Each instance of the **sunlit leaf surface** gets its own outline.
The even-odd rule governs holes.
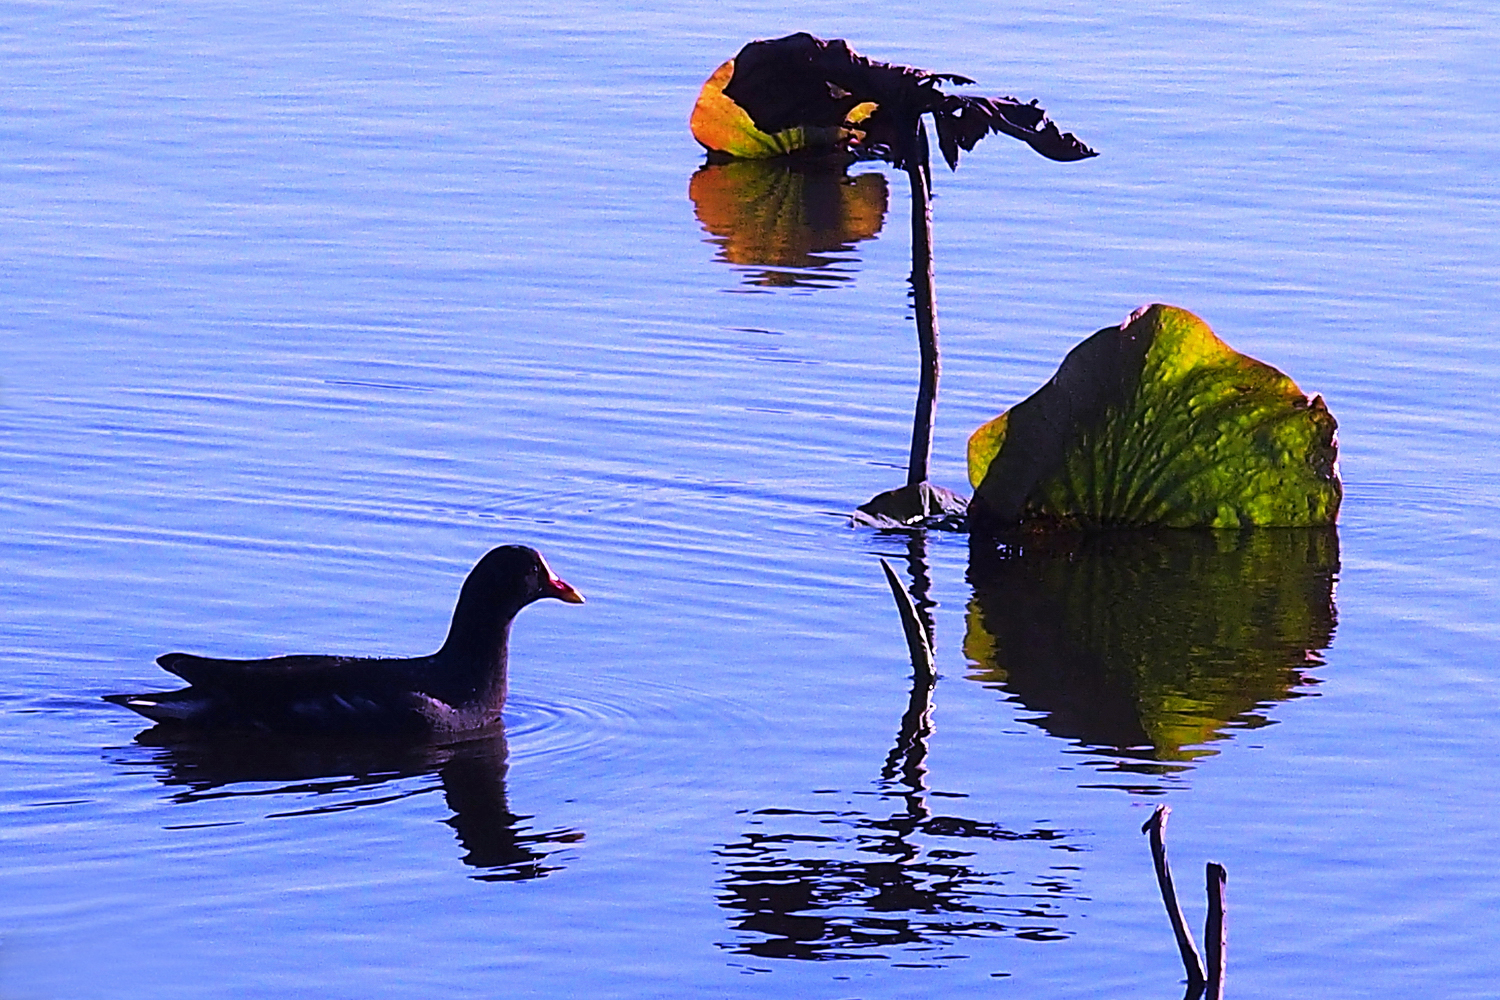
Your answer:
[[[989,530],[1019,523],[1085,528],[1161,526],[1174,527],[1314,526],[1335,523],[1343,491],[1336,470],[1336,422],[1318,395],[1308,399],[1292,380],[1276,369],[1232,350],[1199,318],[1182,309],[1158,304],[1137,312],[1125,324],[1100,331],[1071,351],[1052,380],[1029,398],[974,432],[969,445],[970,480],[977,490],[970,508],[971,524]]]
[[[695,139],[709,151],[744,159],[765,159],[784,155],[804,149],[833,149],[840,139],[843,130],[836,123],[831,126],[793,126],[770,133],[760,130],[742,108],[722,92],[734,74],[735,61],[731,59],[722,64],[704,84],[690,117],[690,129]]]

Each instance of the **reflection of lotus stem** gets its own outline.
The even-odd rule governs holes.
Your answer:
[[[916,154],[908,158],[907,169],[911,190],[912,260],[911,282],[914,293],[914,310],[921,355],[921,377],[915,412],[907,484],[913,487],[928,480],[929,462],[932,443],[934,414],[940,370],[932,247],[932,220],[930,196],[930,174],[927,135],[925,126],[919,117],[916,123]]]

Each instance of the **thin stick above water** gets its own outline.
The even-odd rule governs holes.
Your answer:
[[[915,604],[894,570],[883,557],[880,561],[897,606],[908,645],[916,681],[929,686],[936,680],[935,660],[930,636],[916,609]]]
[[[1206,866],[1206,886],[1208,906],[1205,928],[1205,944],[1208,962],[1207,977],[1207,1000],[1221,1000],[1223,993],[1226,949],[1225,896],[1227,873],[1222,865],[1210,861]]]
[[[1202,961],[1188,929],[1176,895],[1166,855],[1164,831],[1170,807],[1158,804],[1150,819],[1142,826],[1142,833],[1149,833],[1153,860],[1161,895],[1170,920],[1187,976],[1189,995],[1201,993],[1206,980]]]

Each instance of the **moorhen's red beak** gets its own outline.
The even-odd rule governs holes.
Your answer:
[[[555,576],[550,576],[545,583],[545,591],[544,596],[556,598],[567,603],[576,604],[586,603],[584,597],[572,586]]]

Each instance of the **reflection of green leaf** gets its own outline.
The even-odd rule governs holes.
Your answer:
[[[1336,471],[1336,423],[1319,396],[1310,400],[1282,372],[1230,349],[1197,316],[1177,308],[1157,304],[1133,316],[1124,326],[1100,331],[1072,350],[1052,380],[1032,396],[976,431],[970,442],[970,477],[977,490],[969,512],[975,525],[992,528],[1021,521],[1087,528],[1115,526],[1215,527],[1328,525],[1335,521],[1342,494]]]
[[[1159,761],[1192,759],[1227,729],[1269,724],[1257,708],[1294,697],[1309,680],[1303,672],[1331,642],[1335,623],[1333,583],[1338,570],[1338,541],[1334,528],[1232,531],[1169,531],[1036,534],[998,550],[976,542],[971,551],[970,579],[975,591],[968,612],[965,652],[973,666],[970,678],[1005,691],[1041,717],[1031,720],[1058,737]]]

